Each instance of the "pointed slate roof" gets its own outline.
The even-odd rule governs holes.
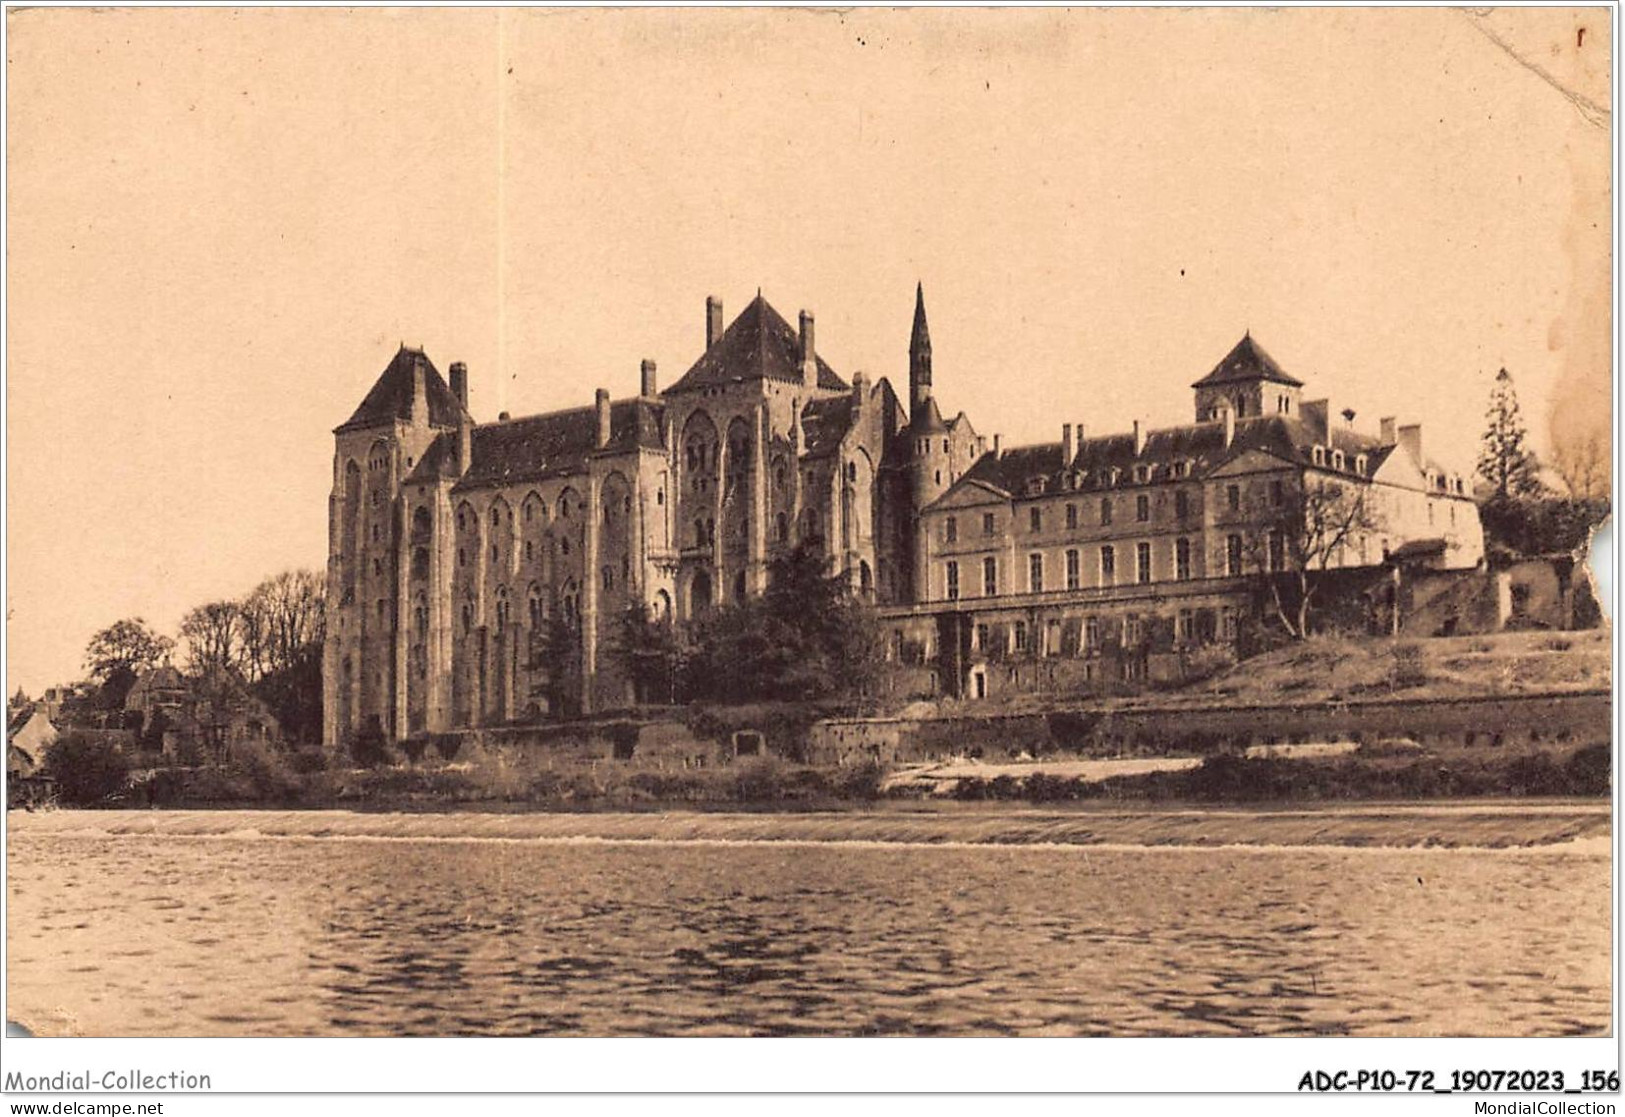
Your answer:
[[[910,353],[930,350],[931,344],[926,313],[923,300],[923,281],[917,284],[916,303],[911,336]]]
[[[571,409],[474,427],[470,469],[454,487],[455,491],[583,473],[589,454],[623,452],[639,448],[664,449],[664,405],[638,397],[611,403],[611,433],[608,445],[602,452],[596,449],[596,407]],[[448,445],[443,453],[456,449],[448,435],[438,441]],[[431,468],[439,469],[439,458]]]
[[[1312,464],[1317,435],[1308,424],[1295,417],[1267,416],[1237,421],[1232,445],[1224,447],[1223,424],[1214,422],[1191,424],[1146,432],[1144,450],[1136,455],[1132,433],[1116,433],[1082,440],[1071,463],[1063,461],[1063,448],[1059,442],[1012,448],[1000,454],[984,454],[960,480],[979,482],[1016,497],[1026,495],[1031,482],[1043,478],[1046,494],[1068,490],[1067,476],[1082,480],[1071,491],[1087,492],[1135,487],[1133,466],[1151,466],[1146,484],[1171,480],[1170,466],[1182,462],[1193,480],[1246,451],[1260,451],[1303,466]],[[1333,431],[1331,448],[1345,450],[1345,472],[1353,471],[1355,455],[1367,455],[1366,477],[1371,477],[1395,447],[1381,445],[1379,441],[1346,429]],[[1108,481],[1113,468],[1120,472],[1116,486]]]
[[[1269,354],[1252,339],[1249,330],[1244,336],[1208,375],[1191,386],[1200,387],[1262,379],[1302,388],[1302,382],[1287,374]]]
[[[834,451],[851,428],[854,415],[853,400],[850,394],[840,396],[809,400],[802,411],[801,422],[805,440],[805,452],[807,457],[818,457]]]
[[[796,382],[802,381],[799,333],[759,293],[715,342],[684,375],[666,391],[672,393],[753,380],[772,379]],[[817,357],[818,385],[821,389],[846,390],[848,386],[821,357]]]
[[[459,423],[462,407],[445,381],[422,350],[410,349],[403,344],[349,420],[335,429],[335,433],[390,424],[397,420],[411,420],[415,390],[415,369],[421,367],[424,373],[430,425],[452,427]]]
[[[923,405],[915,410],[915,414],[911,416],[910,433],[916,435],[927,435],[947,432],[949,428],[942,418],[940,411],[934,397],[928,397]]]

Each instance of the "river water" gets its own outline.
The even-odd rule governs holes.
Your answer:
[[[806,1035],[1547,1035],[1607,1033],[1610,1001],[1609,857],[1606,848],[1434,849],[944,846],[866,842],[681,842],[30,833],[12,830],[9,847],[9,1014],[41,1033],[92,1035]]]

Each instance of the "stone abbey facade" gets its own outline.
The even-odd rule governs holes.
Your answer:
[[[476,424],[469,409],[467,368],[453,362],[446,380],[423,352],[403,346],[335,436],[334,479],[329,505],[328,620],[324,662],[324,740],[334,746],[373,720],[393,738],[535,718],[561,693],[537,652],[546,632],[564,627],[577,647],[565,709],[589,713],[628,705],[634,698],[612,651],[624,611],[635,602],[677,622],[764,589],[771,561],[796,546],[809,546],[881,610],[894,656],[937,662],[945,692],[987,694],[989,665],[1017,657],[1070,659],[1084,668],[1111,649],[1130,675],[1147,661],[1121,655],[1166,626],[1176,647],[1228,639],[1258,580],[1246,557],[1260,550],[1272,509],[1318,479],[1336,478],[1371,493],[1382,523],[1339,550],[1338,566],[1375,566],[1402,545],[1421,549],[1436,565],[1473,567],[1483,554],[1478,518],[1464,482],[1423,458],[1420,429],[1383,420],[1379,437],[1358,434],[1323,401],[1302,402],[1301,388],[1248,336],[1195,387],[1195,422],[1174,429],[1085,437],[1085,424],[1064,425],[1060,443],[1007,449],[978,435],[963,412],[946,421],[932,392],[932,351],[922,292],[918,291],[909,349],[907,410],[886,379],[842,378],[818,355],[812,314],[791,325],[759,295],[725,328],[720,301],[706,300],[704,352],[678,381],[660,391],[654,361],[643,361],[637,395],[617,400],[601,388],[589,407]]]

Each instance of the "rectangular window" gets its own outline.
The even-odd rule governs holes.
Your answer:
[[[1042,514],[1040,508],[1034,507],[1029,510],[1030,532],[1037,533],[1042,530]]]
[[[1238,619],[1236,611],[1233,606],[1224,606],[1221,610],[1221,634],[1226,641],[1235,641],[1238,635]]]
[[[945,520],[945,542],[951,544],[956,543],[958,539],[957,525],[957,521],[956,517],[950,516]]]
[[[979,624],[975,626],[975,649],[984,651],[988,649],[989,633],[989,626],[985,624]]]
[[[1041,654],[1048,656],[1055,656],[1061,653],[1062,643],[1062,633],[1060,621],[1056,619],[1050,619],[1046,623]]]
[[[1242,537],[1237,534],[1227,535],[1226,546],[1226,568],[1227,574],[1234,577],[1242,575]]]
[[[1181,580],[1189,580],[1191,576],[1191,547],[1190,540],[1186,538],[1176,540],[1175,548],[1176,566],[1176,579]]]
[[[995,517],[994,513],[983,513],[982,522],[982,532],[984,536],[989,537],[995,535]]]
[[[1136,545],[1136,578],[1139,583],[1149,583],[1152,579],[1151,554],[1151,546],[1149,542],[1141,542]]]
[[[1067,530],[1072,530],[1076,529],[1078,525],[1077,508],[1075,504],[1067,504],[1065,507],[1065,522]]]
[[[1142,629],[1140,617],[1135,614],[1129,614],[1124,618],[1123,627],[1123,646],[1128,647],[1138,646],[1142,639]]]
[[[1108,497],[1102,498],[1100,512],[1100,521],[1102,525],[1110,525],[1113,521],[1112,500]]]
[[[996,557],[985,557],[982,564],[983,578],[983,595],[988,596],[994,596],[998,593],[997,564]]]
[[[1194,638],[1194,612],[1190,609],[1181,609],[1178,614],[1176,631],[1177,637],[1181,642],[1187,642]]]
[[[1076,549],[1066,551],[1066,585],[1068,590],[1077,590],[1080,585],[1080,555]]]
[[[951,561],[946,564],[946,595],[949,600],[957,600],[959,596],[959,567],[957,562]]]
[[[1271,531],[1269,538],[1269,552],[1270,570],[1275,571],[1285,570],[1285,540],[1283,534],[1279,531]]]
[[[1175,513],[1177,518],[1184,519],[1189,515],[1189,498],[1188,493],[1184,490],[1178,490],[1175,495]]]
[[[1100,556],[1101,572],[1101,584],[1106,585],[1111,585],[1115,583],[1115,550],[1110,544],[1101,548]]]
[[[1283,486],[1281,480],[1272,480],[1270,484],[1270,501],[1272,506],[1278,507],[1283,503],[1284,497]]]
[[[1150,519],[1150,501],[1148,495],[1142,494],[1136,497],[1136,517],[1138,522],[1148,522]]]
[[[1025,621],[1017,620],[1014,624],[1014,646],[1016,651],[1021,652],[1026,651],[1027,647],[1027,627]]]
[[[1227,509],[1232,512],[1240,511],[1240,488],[1236,485],[1229,485],[1226,490],[1226,499]]]
[[[1030,591],[1035,593],[1044,591],[1044,556],[1039,553],[1029,555]]]
[[[1091,616],[1084,620],[1084,647],[1089,650],[1097,648],[1100,642],[1100,634],[1099,621],[1097,617]]]

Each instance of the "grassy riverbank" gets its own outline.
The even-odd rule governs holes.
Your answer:
[[[375,813],[348,811],[57,811],[12,815],[8,821],[14,838],[41,835],[96,837],[150,835],[171,837],[570,840],[713,842],[857,842],[996,845],[1269,846],[1503,848],[1559,845],[1605,856],[1611,847],[1608,803],[1545,801],[1532,802],[1339,805],[1287,810],[1146,809],[1130,811],[1090,804],[1059,810],[1012,805],[993,808],[960,804],[889,804],[870,811],[760,814],[690,812],[571,814],[547,813]]]
[[[1406,742],[1377,742],[1334,752],[1245,756],[1235,754],[1086,761],[1063,757],[1019,764],[986,765],[965,761],[891,769],[876,765],[820,769],[765,756],[718,768],[666,771],[608,762],[562,768],[492,764],[298,770],[267,750],[246,750],[222,767],[162,770],[145,775],[102,806],[213,809],[241,807],[421,811],[656,811],[669,809],[778,811],[861,810],[881,803],[938,800],[1240,805],[1391,800],[1608,796],[1611,750],[1607,744],[1498,750],[1455,748],[1426,750]]]

